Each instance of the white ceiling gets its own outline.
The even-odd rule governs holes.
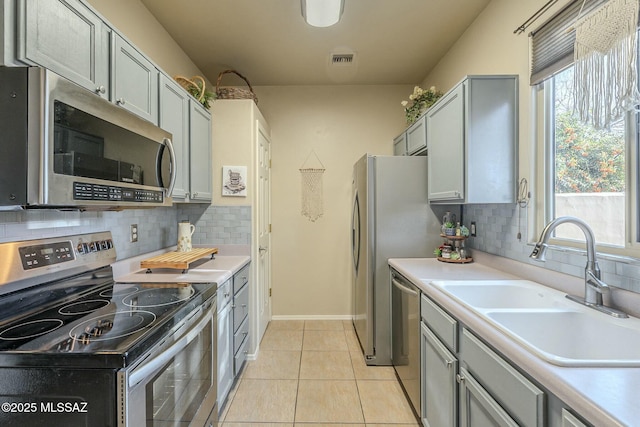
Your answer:
[[[301,15],[300,0],[142,0],[142,2],[165,28],[211,82],[215,83],[221,70],[234,69],[245,75],[253,85],[413,84],[420,83],[487,4],[491,0],[345,0],[344,13],[339,24],[328,28],[315,28],[306,24]],[[331,53],[352,52],[357,56],[353,65],[329,65]],[[225,75],[224,85],[238,83]]]

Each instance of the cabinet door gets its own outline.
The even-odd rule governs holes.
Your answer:
[[[416,154],[423,151],[427,148],[427,131],[426,116],[422,116],[414,123],[407,129],[406,134],[407,154],[410,155]]]
[[[464,367],[461,367],[458,379],[460,386],[460,427],[519,427],[517,422],[504,410]]]
[[[565,408],[563,408],[562,411],[562,427],[587,427],[587,425],[585,424]]]
[[[112,65],[113,99],[117,104],[155,124],[158,124],[158,71],[152,63],[120,36],[115,33],[114,50]]]
[[[218,313],[218,337],[217,352],[218,374],[218,409],[222,407],[234,381],[234,372],[233,368],[234,360],[233,347],[232,343],[233,337],[231,309],[231,305],[229,304]]]
[[[172,79],[171,79],[163,74],[160,77],[160,103],[159,126],[172,134],[172,143],[175,151],[176,161],[176,178],[174,190],[171,196],[179,201],[184,201],[187,197],[189,192],[189,95]]]
[[[18,0],[18,59],[27,63],[42,66],[104,97],[108,97],[109,75],[109,43],[103,39],[108,36],[109,31],[100,18],[79,0]]]
[[[211,125],[211,114],[206,110],[196,101],[190,99],[190,185],[191,195],[190,199],[196,201],[212,201],[212,165],[213,161],[212,157],[211,136],[212,132]]]
[[[459,85],[444,97],[426,113],[426,122],[427,138],[429,142],[428,161],[428,195],[429,201],[464,201],[465,191],[464,185],[465,181],[464,118],[464,85]]]
[[[394,155],[398,156],[402,156],[407,155],[407,142],[406,133],[402,133],[402,134],[396,137],[393,142],[394,144]]]
[[[438,339],[426,325],[421,323],[421,381],[422,395],[421,410],[423,425],[427,427],[455,427],[457,418],[457,387],[456,376],[458,365],[457,360]]]

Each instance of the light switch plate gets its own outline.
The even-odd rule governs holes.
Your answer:
[[[138,225],[136,224],[131,224],[130,227],[130,242],[137,242],[138,240]]]

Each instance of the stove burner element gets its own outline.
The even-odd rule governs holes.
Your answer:
[[[76,302],[72,303],[62,307],[58,310],[59,314],[66,315],[74,315],[85,314],[90,313],[109,304],[110,301],[106,300],[98,299],[90,300]]]
[[[144,308],[157,307],[174,304],[182,301],[186,301],[193,296],[195,291],[191,285],[174,288],[151,288],[142,290],[126,296],[123,300],[123,303],[127,306],[131,307]]]
[[[86,345],[92,342],[105,341],[130,335],[151,325],[156,320],[156,315],[152,312],[140,310],[134,311],[123,311],[112,314],[103,315],[89,319],[77,325],[69,331],[69,337]]]
[[[42,319],[21,323],[6,329],[0,333],[0,340],[14,341],[31,338],[46,334],[62,326],[64,322],[58,319]]]

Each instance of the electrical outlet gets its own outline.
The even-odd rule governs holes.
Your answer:
[[[476,235],[476,224],[475,222],[471,222],[470,225],[470,235],[475,237]]]
[[[136,224],[131,224],[130,227],[130,242],[137,242],[138,240],[138,225]]]

